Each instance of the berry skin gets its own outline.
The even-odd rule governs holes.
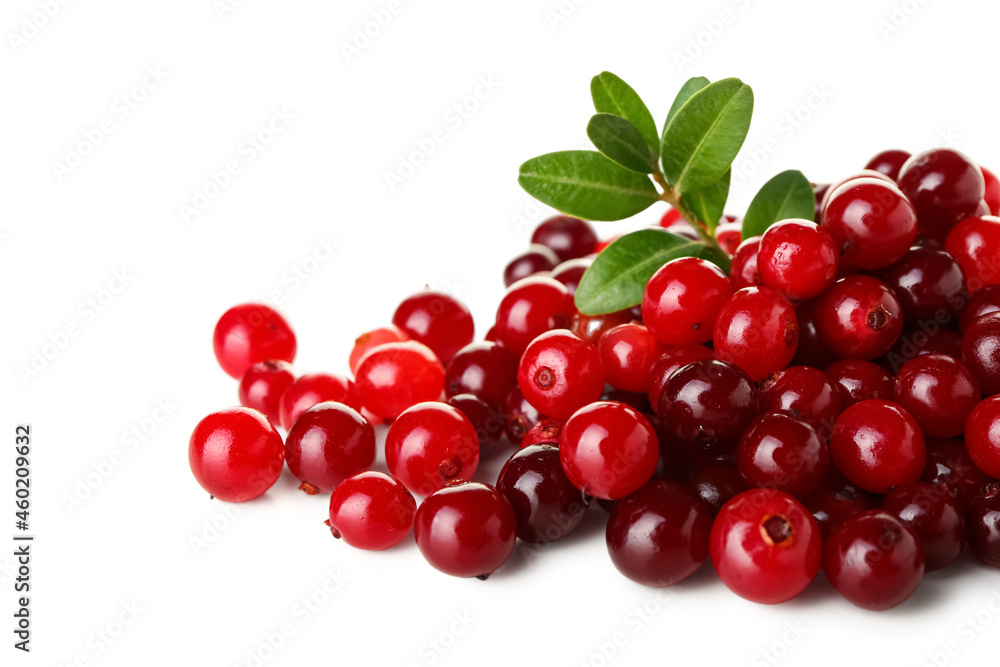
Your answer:
[[[792,599],[806,588],[819,570],[822,552],[820,532],[816,521],[804,506],[788,494],[772,489],[752,489],[739,494],[721,509],[712,527],[710,542],[710,554],[719,577],[728,588],[741,597],[762,604],[776,604]]]
[[[308,409],[322,402],[331,401],[344,404],[360,412],[362,405],[362,396],[356,384],[348,378],[337,374],[315,373],[301,376],[282,393],[279,405],[280,420],[283,428],[288,432],[299,416]]]
[[[796,306],[796,316],[799,334],[799,342],[791,364],[799,366],[810,366],[821,369],[827,367],[839,358],[820,337],[815,311],[817,300],[812,300],[801,303]]]
[[[778,372],[759,384],[762,411],[783,413],[803,420],[815,429],[822,442],[826,442],[836,419],[842,411],[841,399],[837,388],[825,373],[809,366],[794,366]]]
[[[758,258],[762,236],[754,236],[741,242],[734,253],[733,259],[731,263],[729,275],[733,289],[737,290],[747,287],[757,286],[761,285],[758,270]]]
[[[753,421],[742,435],[736,454],[737,467],[746,484],[751,487],[776,489],[798,498],[804,498],[817,489],[823,481],[829,468],[829,454],[826,444],[820,440],[813,428],[806,422],[781,413],[764,413]]]
[[[605,375],[601,359],[596,347],[582,340],[568,331],[556,330],[541,334],[526,349],[521,359],[518,370],[518,384],[524,397],[546,415],[556,418],[566,418],[582,407],[599,399],[604,389]]]
[[[535,276],[518,281],[509,287],[497,310],[495,334],[499,343],[517,357],[521,355],[530,342],[543,333],[550,330],[568,328],[571,324],[576,311],[573,299],[564,285],[550,278]]]
[[[515,386],[508,395],[501,410],[501,412],[505,419],[504,431],[510,443],[519,443],[537,423],[547,418],[534,407],[531,403],[526,400],[519,387]]]
[[[871,399],[883,399],[892,400],[894,393],[894,386],[893,377],[883,368],[871,362],[853,359],[845,359],[834,362],[827,369],[827,374],[831,379],[838,390],[841,400],[842,407],[846,408],[861,401]]]
[[[913,155],[902,167],[898,179],[900,188],[913,204],[919,219],[921,233],[941,242],[958,222],[974,213],[985,194],[985,183],[981,169],[958,150],[944,148],[936,148]]]
[[[693,257],[683,257],[666,263],[647,281],[642,300],[642,320],[656,339],[667,345],[678,345],[708,342],[712,337],[712,326],[720,309],[733,292],[729,278],[715,265],[705,260]]]
[[[913,482],[893,487],[883,499],[882,510],[895,517],[914,531],[919,538],[924,551],[926,571],[942,569],[959,557],[965,542],[965,528],[962,512],[956,500],[946,485],[921,482]]]
[[[469,392],[492,406],[501,406],[512,388],[516,386],[518,359],[506,349],[490,341],[482,341],[469,344],[461,349],[453,358],[446,368],[445,379],[445,392],[448,397]]]
[[[333,402],[322,402],[303,412],[295,422],[288,434],[285,444],[285,459],[292,474],[303,483],[300,488],[311,495],[320,492],[331,493],[344,479],[369,469],[375,460],[375,439],[374,430],[370,423],[356,411],[345,405]]]
[[[1000,568],[1000,483],[994,480],[984,485],[976,498],[971,501],[966,513],[967,538],[971,554],[983,563]]]
[[[958,223],[949,233],[945,242],[945,248],[957,261],[965,275],[967,288],[970,293],[974,293],[988,285],[1000,284],[1000,218],[993,216],[968,217]]]
[[[509,288],[513,283],[528,277],[546,273],[555,268],[560,262],[558,255],[544,245],[532,244],[528,250],[514,257],[506,266],[504,272],[504,285]]]
[[[996,216],[1000,216],[1000,182],[994,173],[984,167],[980,166],[981,171],[984,177],[985,188],[984,201],[989,209],[990,214]]]
[[[899,173],[903,165],[911,156],[909,152],[901,150],[891,149],[882,152],[873,157],[866,166],[865,168],[879,172],[894,180],[898,179]]]
[[[249,368],[243,376],[240,382],[238,392],[240,405],[260,411],[274,424],[280,424],[280,400],[282,395],[293,383],[295,379],[291,364],[280,360],[258,362]]]
[[[250,367],[256,363],[269,360],[293,362],[296,354],[296,338],[290,326],[276,311],[266,305],[249,303],[232,307],[221,316],[214,330],[213,344],[216,357],[223,370],[233,378],[240,379]]]
[[[363,404],[368,411],[381,418],[393,419],[409,407],[421,402],[439,400],[444,388],[444,367],[430,348],[416,341],[406,341],[397,343],[388,343],[372,350],[363,358],[358,370],[357,383]]]
[[[592,260],[588,259],[573,259],[561,263],[554,268],[550,273],[550,277],[563,284],[567,289],[571,295],[575,295],[577,289],[582,278],[588,267],[592,264]]]
[[[550,543],[564,538],[576,528],[585,516],[588,505],[583,495],[569,480],[562,469],[558,448],[547,445],[531,445],[519,450],[505,463],[498,477],[496,488],[509,501],[517,520],[517,537],[528,543]]]
[[[362,359],[370,350],[385,343],[408,341],[408,336],[393,325],[369,331],[357,338],[349,357],[349,366],[352,374],[356,375]]]
[[[424,344],[436,354],[443,365],[447,365],[459,350],[473,341],[474,335],[474,325],[472,315],[464,304],[449,295],[435,291],[425,290],[408,297],[397,308],[393,317],[393,324],[406,334],[409,338]]]
[[[658,414],[661,390],[669,378],[675,371],[692,362],[708,359],[714,359],[714,352],[705,346],[697,344],[688,345],[669,348],[653,363],[649,371],[647,395],[650,404],[654,412]]]
[[[564,420],[546,418],[541,420],[532,426],[530,430],[525,434],[519,445],[519,449],[525,449],[533,445],[548,445],[557,449]]]
[[[414,525],[415,542],[425,559],[435,568],[447,574],[458,577],[474,577],[484,580],[507,561],[515,546],[517,522],[513,510],[504,496],[491,486],[478,483],[465,483],[441,489],[424,500],[417,510]]]
[[[399,481],[381,472],[367,471],[355,475],[343,481],[332,493],[329,506],[329,525],[334,536],[340,538],[353,547],[368,550],[382,550],[392,547],[407,537],[413,525],[416,506],[414,498]]]
[[[968,301],[962,309],[959,315],[959,330],[964,332],[981,317],[1000,310],[1000,285],[989,285],[977,291]]]
[[[631,323],[614,327],[603,334],[598,341],[597,346],[605,372],[608,384],[625,391],[644,394],[649,388],[650,374],[654,364],[668,349],[658,342],[643,324]]]
[[[817,521],[824,541],[828,539],[833,530],[848,518],[868,509],[869,505],[865,496],[861,491],[851,484],[835,469],[831,468],[830,473],[818,489],[803,501],[806,506]]]
[[[819,299],[816,306],[817,324],[822,340],[841,357],[868,360],[874,359],[886,353],[900,336],[903,326],[902,309],[898,299],[884,283],[869,276],[856,275],[841,279],[828,289]]]
[[[837,248],[842,252],[841,262],[844,266],[870,270],[882,268],[900,259],[907,252],[917,235],[917,216],[913,206],[895,184],[874,178],[862,178],[849,181],[831,192],[822,216],[822,225],[831,235]]]
[[[1000,479],[1000,396],[991,396],[978,404],[972,411],[968,418],[965,428],[965,443],[972,460],[977,467],[991,477]]]
[[[923,549],[916,534],[897,518],[883,511],[869,510],[847,519],[834,531],[824,547],[823,568],[828,580],[839,593],[854,605],[868,610],[879,611],[894,607],[909,598],[919,585],[925,570]]]
[[[503,417],[498,408],[494,408],[472,394],[457,394],[447,399],[446,403],[462,412],[472,424],[477,434],[480,447],[487,447],[502,437],[505,423]]]
[[[621,325],[631,323],[635,318],[630,310],[624,310],[611,313],[591,316],[576,312],[573,317],[570,330],[582,339],[594,344],[598,342],[603,334],[611,329]]]
[[[954,439],[927,439],[927,461],[919,481],[945,484],[957,499],[961,507],[966,508],[979,494],[982,486],[993,480],[975,465],[964,442]]]
[[[725,504],[748,488],[735,465],[722,460],[706,459],[699,457],[692,457],[691,463],[692,483],[697,494],[710,510],[713,516],[717,515]]]
[[[968,367],[960,361],[944,355],[931,354],[918,356],[904,364],[896,375],[894,387],[894,400],[910,412],[926,437],[946,438],[960,435],[965,427],[966,419],[982,398],[978,383]]]
[[[737,291],[724,303],[715,322],[713,338],[715,353],[719,359],[734,363],[744,369],[753,380],[758,380],[784,368],[791,362],[797,348],[799,335],[797,321],[793,307],[787,299],[775,290],[765,287],[749,287]]]
[[[606,542],[613,564],[626,577],[641,584],[656,587],[670,586],[688,577],[697,570],[708,556],[712,516],[705,504],[688,488],[676,482],[653,480],[628,497],[618,502],[610,514],[606,530]]]
[[[924,467],[926,455],[924,438],[915,419],[904,408],[893,402],[873,399],[856,403],[845,410],[835,423],[830,442],[830,452],[834,463],[847,479],[860,488],[875,493],[884,493],[895,485],[918,480]]]
[[[991,313],[980,318],[966,329],[962,337],[962,359],[976,377],[984,395],[991,396],[1000,393],[1000,313]]]
[[[386,462],[391,474],[413,492],[425,497],[447,485],[470,480],[479,463],[479,438],[471,422],[460,410],[444,403],[430,401],[416,404],[404,411],[393,421],[386,436],[385,451]]]
[[[716,238],[721,248],[730,256],[734,255],[741,242],[742,230],[742,221],[736,220],[729,222],[721,222],[716,229]]]
[[[656,469],[659,457],[659,447],[655,431],[646,419],[638,412],[625,404],[608,401],[599,401],[586,406],[574,413],[564,424],[560,436],[559,453],[563,468],[570,481],[589,496],[609,500],[620,499],[636,491],[651,478]]]
[[[202,419],[194,429],[189,442],[189,463],[196,481],[213,497],[226,502],[245,502],[261,496],[276,482],[283,468],[285,452],[281,437],[263,414],[250,408],[238,407],[215,412]]]
[[[595,247],[597,243],[597,236],[592,226],[588,223],[580,219],[568,216],[554,216],[542,222],[534,231],[531,238],[531,243],[545,246],[552,250],[562,262],[587,256],[595,252]]]
[[[878,276],[892,291],[898,299],[906,319],[910,324],[916,324],[923,320],[947,321],[959,313],[966,301],[965,290],[965,275],[962,268],[953,256],[940,249],[917,247],[910,249],[901,259],[881,271]]]
[[[806,220],[790,219],[775,224],[768,228],[761,239],[757,262],[757,271],[763,285],[777,290],[793,301],[807,300],[816,297],[834,282],[839,264],[839,253],[830,234],[826,229]]]

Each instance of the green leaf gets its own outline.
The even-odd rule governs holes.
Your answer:
[[[659,195],[651,180],[646,176],[623,168],[597,152],[576,150],[550,153],[526,161],[520,168],[519,183],[527,192],[540,201],[567,214],[591,220],[620,220],[640,212],[659,199]]]
[[[730,78],[710,84],[696,93],[678,110],[664,130],[661,157],[664,174],[671,186],[683,193],[705,187],[719,181],[736,156],[746,137],[750,124],[753,106],[753,94],[751,88],[738,79]]]
[[[721,179],[715,184],[684,194],[682,198],[683,202],[687,208],[697,215],[707,228],[713,234],[723,214],[730,187],[731,171],[727,170]]]
[[[644,174],[653,173],[655,163],[641,134],[631,122],[615,115],[604,113],[600,113],[593,116],[588,124],[587,135],[602,154],[625,168]]]
[[[776,222],[792,218],[800,218],[812,221],[815,216],[815,195],[811,184],[801,171],[789,170],[777,174],[765,184],[753,199],[744,218],[742,235],[744,239],[763,234],[766,229]]]
[[[576,307],[584,314],[591,315],[610,313],[640,304],[646,284],[652,275],[666,262],[680,257],[697,256],[718,263],[725,260],[701,242],[676,235],[662,229],[651,228],[637,231],[621,237],[599,253],[580,281],[575,296]]]
[[[664,125],[664,130],[668,126],[671,120],[679,109],[689,100],[692,95],[709,85],[710,81],[705,77],[693,77],[685,82],[676,96],[666,118]]]
[[[635,91],[619,77],[609,72],[602,72],[591,80],[591,92],[596,112],[614,114],[629,121],[636,127],[646,143],[652,156],[659,154],[659,140],[655,122],[648,108]]]

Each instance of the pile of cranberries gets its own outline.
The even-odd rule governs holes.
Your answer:
[[[335,536],[360,549],[386,549],[413,535],[421,552],[433,567],[454,576],[484,578],[506,562],[518,539],[532,544],[560,540],[576,529],[595,500],[608,513],[606,539],[612,563],[628,578],[650,586],[668,586],[689,577],[710,557],[722,582],[741,597],[770,605],[800,594],[822,569],[832,586],[853,604],[873,611],[894,607],[914,593],[926,570],[942,569],[968,549],[978,561],[1000,568],[1000,216],[1000,180],[953,149],[934,149],[912,156],[898,149],[879,154],[860,172],[835,184],[816,186],[818,223],[795,219],[775,223],[761,236],[741,240],[738,219],[719,226],[720,245],[733,253],[729,274],[705,260],[689,257],[666,262],[648,282],[640,306],[604,315],[585,316],[574,307],[574,291],[600,243],[589,223],[561,215],[545,221],[535,230],[529,250],[510,261],[503,274],[508,287],[484,340],[475,342],[472,316],[463,304],[446,294],[425,290],[402,301],[388,326],[361,334],[348,358],[352,377],[323,373],[294,375],[296,339],[285,319],[264,304],[237,305],[220,317],[213,342],[221,368],[238,380],[241,406],[210,414],[195,427],[188,454],[195,478],[214,498],[237,503],[257,498],[273,485],[286,465],[308,494],[330,493],[328,526]],[[476,480],[481,450],[515,446],[494,485]],[[377,446],[373,424],[388,424],[384,454],[389,474],[372,470]],[[660,223],[681,235],[692,231],[673,211]]]

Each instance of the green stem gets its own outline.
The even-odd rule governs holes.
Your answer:
[[[728,272],[729,262],[729,256],[721,247],[714,235],[709,232],[703,222],[684,204],[679,192],[668,184],[661,172],[657,171],[652,174],[655,181],[663,191],[660,198],[675,208],[685,219],[689,221],[705,245],[716,252],[720,259],[725,264],[723,268]]]

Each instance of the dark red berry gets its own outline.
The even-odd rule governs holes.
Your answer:
[[[826,479],[821,483],[820,487],[803,501],[806,506],[817,521],[824,540],[828,539],[833,530],[846,519],[868,509],[869,505],[865,495],[857,488],[849,482],[836,469],[831,467]]]
[[[924,468],[926,455],[924,438],[916,421],[904,408],[890,401],[872,399],[857,403],[845,409],[835,423],[830,442],[830,452],[835,466],[856,486],[874,493],[884,493],[895,485],[917,480]]]
[[[214,330],[213,343],[216,357],[223,370],[233,378],[240,379],[253,364],[269,360],[294,361],[297,346],[294,333],[286,321],[274,309],[262,304],[247,303],[232,307],[221,316]]]
[[[985,194],[985,182],[981,169],[958,150],[947,148],[935,148],[914,155],[903,164],[898,179],[900,188],[913,204],[920,222],[921,233],[942,242],[949,232],[958,222],[974,213]]]
[[[878,276],[893,292],[899,301],[907,321],[914,325],[923,320],[934,320],[939,323],[945,323],[956,315],[966,302],[965,289],[965,276],[958,262],[947,252],[937,249],[916,247],[911,249],[899,260],[881,271]]]
[[[948,356],[931,354],[918,356],[904,364],[896,375],[894,389],[894,400],[908,410],[917,422],[926,437],[945,438],[960,435],[965,427],[966,420],[981,398],[978,382],[965,364]]]
[[[322,402],[304,411],[295,421],[287,436],[285,444],[285,459],[292,474],[303,483],[300,488],[310,494],[321,492],[331,493],[344,479],[369,469],[375,460],[375,439],[374,430],[370,423],[355,410],[343,404],[332,402]]]
[[[514,257],[506,266],[504,272],[504,285],[509,288],[513,283],[525,278],[541,274],[545,274],[555,268],[561,261],[557,254],[547,247],[539,244],[532,244],[528,250]]]
[[[473,394],[492,406],[501,406],[512,388],[516,386],[518,359],[511,352],[497,344],[489,341],[470,343],[460,350],[447,366],[445,376],[445,392],[447,396],[468,393]]]
[[[883,499],[882,509],[898,519],[913,530],[919,538],[924,551],[926,567],[928,571],[942,569],[959,557],[965,542],[965,528],[962,511],[947,485],[913,482],[893,487]]]
[[[295,379],[291,364],[284,361],[269,361],[257,362],[250,367],[243,376],[240,382],[238,392],[241,405],[260,411],[274,424],[280,424],[280,401],[283,394],[293,383]]]
[[[541,334],[552,329],[568,328],[576,311],[573,298],[562,284],[550,278],[537,276],[521,280],[509,287],[498,308],[496,318],[496,340],[518,358],[531,341]]]
[[[900,170],[903,165],[911,156],[909,152],[901,150],[891,149],[882,152],[873,157],[864,168],[880,172],[893,180],[897,180]]]
[[[827,367],[839,358],[837,354],[820,337],[816,316],[816,299],[798,304],[795,310],[799,334],[799,341],[791,365],[808,366],[823,369]]]
[[[805,366],[792,366],[777,373],[760,383],[761,408],[765,411],[779,412],[801,419],[811,425],[824,443],[828,440],[835,420],[842,411],[842,403],[838,389],[826,374],[813,367]]]
[[[820,440],[815,431],[807,422],[784,414],[771,412],[760,415],[751,423],[741,437],[736,454],[737,467],[749,487],[777,489],[802,500],[817,489],[826,476],[830,459],[826,443]]]
[[[793,307],[787,299],[776,291],[766,287],[748,287],[737,291],[724,303],[715,322],[713,338],[715,354],[719,359],[735,363],[748,373],[752,379],[758,380],[786,367],[794,356],[798,343],[798,325]]]
[[[945,484],[955,496],[961,506],[966,507],[979,492],[983,485],[992,479],[978,468],[973,462],[965,445],[962,441],[954,439],[926,439],[927,457],[925,468],[920,477],[920,481]]]
[[[733,292],[728,276],[715,265],[705,260],[693,257],[684,257],[667,262],[647,281],[642,300],[642,314],[643,322],[656,339],[667,345],[677,345],[706,342],[712,339],[712,326],[720,309]]]
[[[473,341],[474,335],[474,325],[472,315],[465,305],[450,295],[429,290],[425,290],[408,297],[397,308],[393,317],[393,324],[406,334],[409,338],[425,345],[437,355],[443,365],[447,365],[459,350]]]
[[[520,443],[529,431],[541,420],[546,419],[545,415],[541,414],[530,402],[526,400],[519,387],[515,386],[508,395],[501,411],[505,419],[504,432],[511,443]]]
[[[563,284],[567,289],[571,295],[575,295],[577,289],[584,274],[593,260],[580,258],[565,261],[556,266],[550,273],[550,277]]]
[[[984,178],[985,188],[984,201],[989,209],[990,214],[996,216],[1000,215],[1000,181],[995,174],[985,167],[979,166]]]
[[[471,479],[479,462],[479,438],[472,424],[460,410],[444,403],[434,402],[423,402],[408,408],[393,421],[386,436],[385,449],[386,462],[391,474],[413,492],[425,496],[447,485]]]
[[[1000,284],[1000,217],[988,216],[970,217],[961,221],[950,231],[945,242],[945,248],[957,261],[965,275],[965,285],[970,293],[974,293],[986,286]]]
[[[868,360],[874,359],[886,353],[898,339],[903,327],[902,309],[897,298],[883,282],[869,276],[858,275],[841,279],[828,289],[819,299],[816,306],[817,324],[822,340],[841,357]]]
[[[245,502],[261,496],[276,482],[282,471],[284,462],[284,447],[280,436],[263,414],[250,408],[239,407],[219,411],[206,416],[197,425],[191,435],[188,453],[190,466],[196,480],[212,497],[228,502]]]
[[[580,219],[568,216],[554,216],[544,221],[534,230],[531,240],[531,244],[541,244],[553,250],[559,257],[563,261],[579,258],[592,254],[595,250],[597,235],[590,224]]]
[[[1000,396],[991,396],[978,404],[969,415],[965,428],[965,442],[969,455],[976,466],[988,475],[994,478],[1000,478]]]
[[[611,329],[621,325],[631,323],[636,319],[630,310],[622,310],[611,313],[598,315],[587,315],[577,312],[573,317],[570,330],[581,338],[596,345],[602,335]]]
[[[280,424],[287,432],[300,415],[310,408],[322,402],[331,401],[344,404],[360,412],[362,405],[362,396],[357,385],[347,377],[337,374],[319,373],[301,375],[282,394],[279,404]]]
[[[430,348],[416,341],[385,344],[372,350],[363,358],[358,370],[357,383],[364,407],[376,416],[387,419],[394,419],[407,408],[421,402],[439,400],[444,388],[444,367]]]
[[[954,330],[942,327],[931,321],[923,321],[924,328],[911,328],[903,331],[890,351],[875,361],[893,373],[897,373],[905,363],[921,355],[943,355],[957,360],[961,359],[961,336]]]
[[[885,267],[901,258],[907,252],[917,235],[917,216],[913,206],[895,184],[874,178],[862,178],[850,181],[831,192],[823,213],[822,226],[829,231],[838,249],[842,252],[841,261],[844,266],[870,270]]]
[[[574,530],[582,520],[588,508],[588,504],[581,492],[568,479],[562,468],[558,448],[547,445],[531,445],[518,451],[504,464],[498,478],[496,488],[509,501],[517,520],[517,537],[529,543],[548,543],[562,539]]]
[[[382,550],[392,547],[406,538],[412,528],[416,507],[415,499],[399,481],[381,472],[367,471],[350,477],[337,486],[331,496],[329,508],[329,525],[333,534],[355,548],[370,550]]]
[[[649,372],[649,380],[647,395],[650,404],[654,412],[658,411],[660,403],[660,396],[663,386],[672,374],[680,368],[692,362],[714,358],[714,352],[709,348],[699,344],[689,344],[691,345],[678,346],[667,349],[652,365]]]
[[[990,313],[980,318],[966,329],[962,337],[962,359],[979,381],[981,391],[988,397],[1000,393],[1000,313]]]
[[[473,394],[457,394],[446,399],[447,404],[461,411],[469,420],[477,434],[480,447],[487,447],[501,438],[504,433],[505,420],[499,408],[491,406]]]
[[[959,328],[963,333],[979,318],[990,313],[1000,311],[1000,285],[988,285],[977,291],[966,303],[959,315]]]
[[[966,513],[966,519],[967,539],[972,555],[982,562],[995,567],[1000,567],[1000,482],[994,480],[984,485],[977,496],[971,502]]]
[[[604,369],[597,348],[568,331],[558,330],[540,334],[526,349],[521,359],[518,370],[518,385],[527,400],[545,414],[557,418],[566,418],[582,407],[599,399],[603,391],[605,383]]]
[[[691,460],[692,483],[697,494],[709,508],[714,517],[726,503],[739,494],[748,489],[736,465],[727,461],[723,460],[694,456]]]
[[[894,391],[893,377],[883,368],[871,362],[853,359],[845,359],[834,362],[827,369],[827,374],[831,379],[838,390],[841,400],[842,407],[846,408],[861,401],[871,399],[892,399]]]
[[[733,289],[737,290],[747,287],[757,286],[761,285],[758,269],[758,256],[762,236],[754,236],[741,242],[734,254],[730,267],[729,275]]]
[[[779,291],[791,300],[800,301],[815,298],[834,282],[839,264],[839,249],[835,247],[834,241],[827,229],[805,220],[789,219],[777,223],[768,228],[761,240],[757,261],[757,269],[761,284]]]

